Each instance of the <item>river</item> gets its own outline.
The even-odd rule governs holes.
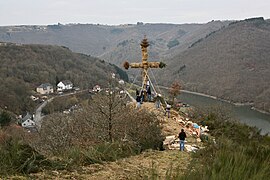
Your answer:
[[[255,126],[260,129],[261,129],[261,134],[264,134],[269,133],[270,135],[270,115],[265,114],[257,111],[256,110],[252,110],[250,106],[237,106],[230,103],[207,97],[195,94],[193,94],[185,92],[181,92],[180,96],[177,98],[181,100],[179,101],[185,102],[192,106],[202,108],[202,107],[217,106],[221,106],[228,110],[232,117],[239,120],[241,122],[246,124],[250,126]]]

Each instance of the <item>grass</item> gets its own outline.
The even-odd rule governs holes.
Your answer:
[[[207,112],[202,118],[205,119],[205,123],[212,129],[211,133],[215,136],[217,143],[209,142],[204,150],[199,151],[195,158],[200,163],[204,165],[203,167],[196,165],[196,170],[187,174],[185,179],[191,178],[192,179],[263,179],[267,179],[270,175],[270,136],[261,136],[260,133],[257,129],[232,121],[224,115],[225,113],[221,111]]]
[[[111,161],[115,161],[119,159],[131,156],[139,153],[139,150],[136,150],[136,148],[130,144],[126,143],[122,143],[116,142],[114,143],[106,143],[100,144],[90,148],[89,150],[83,152],[84,159],[83,160],[83,164],[87,165],[88,164],[99,163]]]
[[[259,151],[256,150],[256,147],[252,146],[254,148],[252,153],[249,152],[251,148],[247,147],[251,144],[241,145],[237,146],[233,141],[223,139],[219,142],[223,145],[212,150],[213,147],[208,147],[203,151],[197,153],[201,154],[196,156],[201,159],[196,159],[197,164],[193,167],[189,167],[195,169],[195,171],[190,171],[186,173],[186,175],[177,179],[218,179],[222,180],[233,179],[267,179],[270,175],[270,153],[270,148],[267,149],[268,153],[264,155]]]
[[[44,157],[37,152],[28,145],[21,142],[15,139],[8,139],[0,148],[0,167],[1,165],[0,171],[0,175],[5,175],[17,173],[21,173],[25,174],[33,172],[37,172],[42,162],[44,162]]]
[[[193,154],[193,158],[189,166],[184,175],[183,174],[179,174],[177,168],[167,168],[166,179],[176,179],[185,180],[189,179],[210,180],[217,180],[252,179],[256,180],[263,179],[268,179],[270,176],[270,136],[261,136],[259,131],[255,128],[252,128],[245,125],[233,122],[228,117],[224,116],[224,112],[219,111],[215,111],[201,112],[197,122],[201,121],[203,119],[205,124],[209,126],[211,134],[216,139],[214,142],[212,137],[207,141],[205,143],[205,148],[198,151],[197,153]],[[149,173],[151,179],[155,179],[156,175],[152,173]],[[195,122],[197,118],[196,113],[193,117]]]
[[[14,174],[27,174],[39,171],[43,169],[54,170],[71,170],[82,165],[87,165],[96,163],[100,163],[114,161],[123,158],[138,154],[140,151],[132,146],[131,144],[119,142],[109,143],[104,143],[98,144],[87,149],[83,149],[74,147],[65,152],[57,157],[48,159],[41,155],[30,146],[26,144],[21,141],[14,139],[8,139],[6,142],[1,144],[0,149],[0,176],[6,176]]]

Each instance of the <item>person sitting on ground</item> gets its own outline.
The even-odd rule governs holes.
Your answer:
[[[194,123],[192,124],[198,138],[199,137],[200,137],[201,132],[200,131],[200,126],[196,123]]]
[[[181,129],[181,133],[180,131],[178,138],[179,136],[180,143],[179,141],[180,145],[180,151],[184,151],[184,146],[185,142],[186,134],[184,131],[184,129]]]

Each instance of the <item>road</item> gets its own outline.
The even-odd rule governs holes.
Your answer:
[[[50,102],[55,98],[66,96],[72,95],[80,93],[87,91],[88,90],[80,90],[82,91],[77,91],[69,93],[58,95],[60,96],[53,97],[45,101],[39,106],[38,107],[35,112],[35,115],[34,120],[38,129],[40,129],[41,128],[42,120],[44,116],[42,116],[42,109],[46,106],[48,102]]]
[[[48,102],[50,102],[55,98],[53,97],[45,101],[36,109],[35,114],[34,120],[38,129],[40,129],[42,121],[42,118],[45,116],[42,116],[42,109],[46,106]]]

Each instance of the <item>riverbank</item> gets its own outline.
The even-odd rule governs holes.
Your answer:
[[[251,107],[252,110],[257,111],[264,114],[269,115],[270,115],[270,112],[269,112],[262,110],[259,109],[254,107]]]
[[[190,91],[188,90],[181,90],[181,92],[197,95],[201,96],[206,97],[217,100],[224,102],[226,102],[232,104],[236,106],[250,106],[250,109],[257,111],[264,114],[270,115],[270,112],[265,111],[257,108],[253,106],[255,104],[253,103],[247,102],[247,103],[231,102],[233,101],[223,99],[210,95],[202,93]],[[161,87],[164,88],[166,87]]]

